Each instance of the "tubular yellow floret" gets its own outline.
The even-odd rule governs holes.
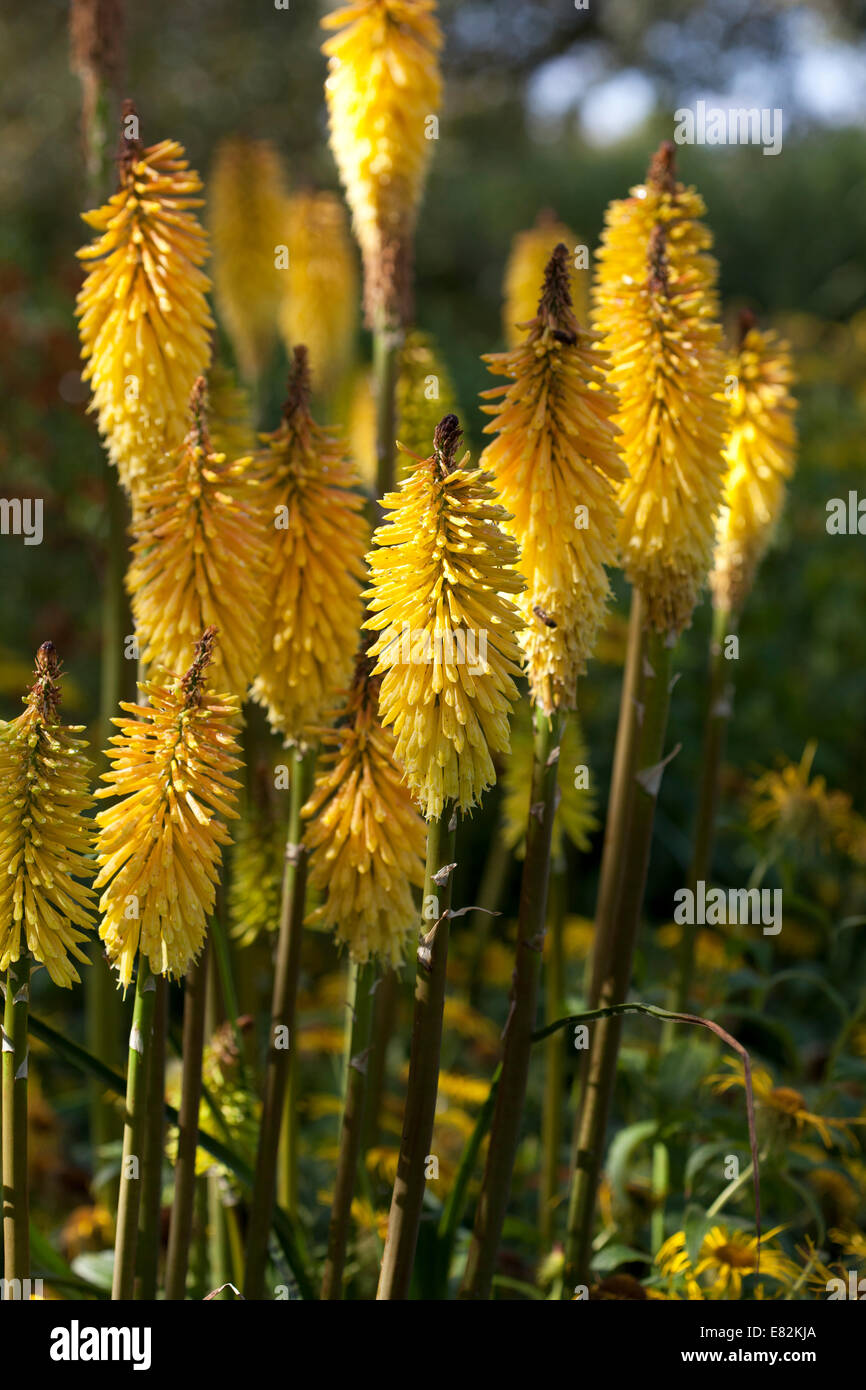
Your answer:
[[[616,563],[619,510],[616,493],[625,476],[612,418],[617,398],[606,388],[607,356],[597,348],[597,335],[578,326],[571,307],[567,248],[558,245],[546,267],[538,311],[520,348],[485,358],[494,374],[507,377],[510,383],[482,393],[497,402],[483,408],[494,417],[485,430],[497,434],[480,459],[495,477],[498,493],[510,517],[503,525],[520,546],[520,569],[528,582],[519,602],[524,625],[521,637],[532,696],[545,714],[575,705],[577,681],[593,648],[611,590],[604,566]]]
[[[92,385],[92,404],[111,459],[126,486],[132,490],[166,450],[176,447],[185,432],[187,403],[194,380],[205,370],[210,355],[209,334],[213,326],[206,298],[211,283],[199,268],[208,256],[207,240],[193,210],[202,205],[200,177],[189,168],[182,145],[168,139],[147,149],[136,139],[123,140],[118,190],[103,207],[82,216],[99,234],[95,241],[77,253],[90,267],[76,301],[86,378]],[[137,120],[130,103],[126,103],[125,121]]]
[[[310,922],[334,929],[338,940],[347,946],[352,959],[363,965],[372,957],[391,967],[402,963],[418,917],[411,889],[423,885],[426,832],[395,759],[393,735],[382,727],[377,714],[379,679],[371,675],[371,662],[361,654],[346,706],[334,714],[338,725],[321,736],[325,752],[313,792],[302,814],[309,822],[304,839],[310,852],[309,881],[311,889],[324,894],[324,903],[311,915]]]
[[[213,279],[219,315],[234,349],[240,374],[245,381],[255,381],[266,367],[276,338],[278,306],[285,289],[288,269],[280,263],[279,249],[288,245],[287,191],[282,161],[270,142],[235,136],[223,140],[217,149],[211,173],[209,196],[209,223],[213,244]]]
[[[236,723],[240,705],[236,696],[216,694],[205,686],[205,672],[212,658],[215,634],[210,628],[196,645],[196,657],[184,676],[166,685],[145,681],[139,688],[148,704],[120,704],[131,717],[114,719],[119,730],[108,753],[112,766],[96,796],[120,798],[97,815],[99,872],[93,887],[103,890],[99,905],[102,916],[99,934],[124,989],[130,984],[138,950],[148,958],[152,972],[180,978],[200,954],[214,900],[222,848],[232,841],[223,821],[235,818],[238,782],[231,774],[242,765],[237,753]]]
[[[361,594],[367,526],[360,512],[362,502],[355,472],[337,435],[317,425],[310,414],[310,381],[305,347],[296,347],[282,423],[273,434],[262,436],[266,448],[257,456],[270,490],[274,531],[271,590],[263,618],[264,644],[252,696],[267,708],[270,724],[287,739],[300,740],[308,726],[319,723],[325,709],[347,684],[352,670],[361,616]]]
[[[620,533],[624,570],[645,598],[648,624],[657,631],[678,634],[689,622],[710,565],[715,517],[721,500],[725,414],[720,395],[723,373],[716,287],[717,264],[708,253],[712,236],[700,220],[705,210],[701,197],[675,180],[672,145],[665,143],[653,159],[646,183],[633,189],[629,198],[610,205],[597,261],[596,321],[612,363],[610,383],[619,392],[620,408],[615,418],[622,432],[621,446],[629,474],[619,493],[623,516]]]
[[[369,653],[378,658],[374,674],[381,674],[380,715],[383,724],[394,729],[397,756],[415,798],[427,819],[439,818],[446,802],[455,802],[463,811],[473,807],[496,778],[491,755],[509,750],[508,715],[517,692],[513,677],[519,674],[519,613],[509,596],[521,592],[523,581],[514,568],[518,555],[516,543],[503,531],[504,509],[497,505],[488,475],[468,466],[468,454],[456,462],[461,432],[456,416],[449,415],[436,428],[433,451],[382,504],[391,517],[374,534],[374,549],[368,557],[373,585],[367,594],[371,616],[365,626],[381,633]]]
[[[345,211],[341,200],[329,192],[295,194],[289,201],[287,231],[290,263],[279,311],[279,327],[288,353],[299,343],[307,347],[313,386],[317,392],[328,395],[340,384],[353,359],[357,329],[357,278],[356,253],[349,236]]]
[[[364,261],[366,310],[372,327],[383,320],[397,325],[408,321],[412,237],[427,167],[433,145],[427,121],[436,114],[442,92],[438,56],[443,41],[435,15],[435,0],[356,0],[322,19],[323,27],[340,30],[322,46],[330,61],[326,88],[332,147],[351,210]]]
[[[770,543],[784,503],[787,482],[793,474],[796,437],[794,418],[797,403],[791,393],[793,373],[789,346],[772,331],[762,332],[755,325],[752,314],[741,314],[741,341],[738,349],[729,359],[726,387],[730,429],[724,455],[727,466],[723,506],[716,525],[716,544],[710,584],[716,608],[738,614],[749,594],[759,565]]]
[[[133,556],[127,580],[144,663],[181,673],[197,634],[214,625],[221,634],[216,648],[213,681],[243,699],[258,667],[262,641],[260,615],[272,545],[272,515],[269,492],[257,474],[252,456],[231,461],[213,450],[207,428],[205,383],[201,377],[194,387],[190,405],[191,425],[183,444],[171,455],[155,480],[145,482],[139,489],[133,527]]]
[[[92,826],[87,814],[94,801],[90,791],[91,765],[82,752],[88,744],[77,736],[83,728],[63,725],[58,714],[60,668],[54,644],[46,641],[37,652],[34,685],[25,698],[25,711],[0,729],[0,971],[4,972],[26,951],[45,966],[54,984],[67,987],[80,979],[72,960],[88,960],[80,945],[92,927],[94,891],[84,880],[92,879]]]

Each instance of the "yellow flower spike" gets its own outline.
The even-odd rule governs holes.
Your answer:
[[[88,959],[80,944],[92,926],[94,891],[84,880],[92,879],[92,826],[86,814],[93,803],[90,787],[91,764],[83,754],[82,726],[63,726],[58,713],[60,666],[53,643],[44,642],[36,655],[35,682],[25,699],[25,712],[0,728],[0,971],[5,972],[27,951],[46,967],[53,983],[67,988],[80,978],[71,958],[82,962]]]
[[[728,471],[725,481],[724,504],[717,520],[714,565],[709,580],[715,607],[729,613],[739,613],[752,586],[759,565],[770,543],[785,500],[786,482],[793,474],[796,437],[794,418],[796,403],[791,393],[793,378],[790,349],[775,333],[758,331],[752,314],[745,310],[740,316],[741,338],[739,349],[728,361],[730,431],[724,455]]]
[[[139,487],[132,529],[133,547],[127,581],[143,662],[179,674],[192,644],[206,627],[217,626],[221,640],[214,654],[213,682],[243,699],[256,672],[261,649],[260,601],[267,582],[273,535],[270,494],[258,474],[252,456],[231,461],[214,451],[208,433],[205,379],[197,379],[190,402],[191,425],[183,444],[170,456],[159,473]]]
[[[599,825],[594,813],[596,802],[594,793],[579,783],[578,769],[586,766],[586,749],[576,713],[570,711],[565,723],[557,765],[559,797],[552,829],[552,856],[555,861],[562,855],[564,834],[583,853],[590,849],[590,833]],[[533,733],[531,707],[528,700],[522,698],[515,708],[511,729],[511,751],[506,761],[503,776],[503,835],[506,846],[522,859],[525,854],[525,843],[530,810],[533,757]]]
[[[724,464],[721,451],[727,422],[722,398],[723,361],[719,345],[716,261],[708,254],[713,238],[700,220],[706,208],[698,194],[675,180],[672,145],[665,141],[651,163],[646,183],[632,189],[630,198],[609,205],[600,249],[597,254],[596,323],[612,363],[610,385],[619,391],[620,408],[615,420],[622,432],[621,446],[629,474],[619,493],[623,516],[620,530],[623,565],[631,583],[643,593],[647,608],[647,624],[657,632],[676,635],[688,625],[711,561],[715,516],[721,500]]]
[[[306,345],[313,384],[316,391],[328,396],[340,383],[352,361],[356,347],[358,284],[356,253],[350,239],[344,207],[338,196],[325,192],[293,195],[287,206],[287,241],[290,257],[278,315],[279,328],[289,355],[296,344]]]
[[[113,720],[121,732],[111,738],[111,770],[102,776],[107,785],[95,795],[120,799],[97,815],[99,872],[93,886],[103,890],[99,905],[102,917],[99,933],[124,990],[130,984],[137,952],[147,956],[152,972],[181,978],[201,951],[214,901],[222,848],[232,840],[223,822],[236,818],[238,781],[231,775],[240,765],[236,726],[240,703],[237,696],[217,694],[205,686],[205,673],[213,658],[216,633],[209,628],[196,645],[196,656],[185,675],[168,685],[145,681],[139,688],[149,704],[120,704],[130,717]]]
[[[616,492],[625,477],[612,418],[617,398],[604,386],[609,363],[597,346],[597,334],[579,328],[571,307],[567,248],[559,244],[551,255],[545,273],[538,311],[521,346],[508,353],[486,356],[491,372],[508,378],[510,383],[482,393],[497,403],[483,408],[494,417],[485,432],[497,434],[480,459],[496,478],[497,491],[512,518],[503,524],[521,547],[520,568],[528,583],[519,603],[525,626],[521,635],[532,697],[545,715],[575,706],[577,679],[592,651],[611,591],[605,567],[616,562],[619,513]]]
[[[417,913],[411,889],[423,885],[426,827],[413,804],[394,756],[394,738],[378,721],[379,679],[371,676],[371,662],[364,653],[358,659],[355,676],[345,708],[337,713],[338,726],[322,733],[324,753],[314,790],[301,815],[309,822],[303,839],[310,853],[308,879],[311,888],[324,894],[324,903],[311,915],[310,922],[335,929],[338,940],[347,946],[352,960],[364,965],[372,956],[387,966],[400,966],[417,927]]]
[[[512,678],[519,674],[519,612],[509,596],[520,593],[524,582],[516,570],[517,546],[501,527],[507,513],[497,504],[488,475],[455,458],[462,434],[457,418],[449,414],[437,425],[432,456],[418,463],[398,491],[387,495],[382,505],[392,516],[374,533],[374,549],[368,557],[373,585],[367,595],[371,616],[364,626],[381,633],[369,653],[379,659],[374,674],[383,674],[379,711],[383,725],[394,727],[397,760],[404,766],[408,784],[427,820],[439,819],[446,801],[453,801],[464,811],[473,807],[496,778],[491,753],[505,753],[509,747],[508,716],[518,692]]]
[[[278,306],[286,287],[288,270],[279,260],[280,247],[288,246],[288,200],[283,166],[277,151],[269,142],[237,136],[224,139],[217,148],[211,173],[209,192],[209,224],[212,238],[214,286],[219,315],[233,347],[241,377],[248,382],[255,382],[267,366],[276,339]]]
[[[209,422],[210,435],[215,452],[224,454],[231,459],[238,459],[252,453],[256,446],[256,436],[253,423],[249,393],[238,383],[233,372],[221,363],[214,363],[208,374]]]
[[[569,252],[569,288],[575,315],[580,324],[588,319],[588,292],[589,272],[576,269],[573,260],[577,237],[547,209],[540,213],[533,227],[516,235],[513,240],[503,279],[503,332],[509,351],[519,347],[538,310],[539,290],[552,254],[557,245],[564,244]]]
[[[369,325],[405,325],[409,318],[412,239],[427,166],[433,146],[427,120],[436,115],[442,91],[438,57],[442,44],[434,0],[355,0],[323,18],[322,27],[340,30],[322,46],[330,61],[326,86],[332,148],[349,203],[364,263],[365,303]]]
[[[334,432],[318,427],[310,413],[310,377],[305,346],[295,347],[282,423],[273,434],[262,436],[266,447],[258,456],[272,495],[275,544],[271,593],[264,621],[264,648],[252,696],[267,708],[269,721],[287,739],[299,740],[310,726],[317,724],[339,690],[346,688],[351,674],[361,617],[361,585],[365,576],[364,555],[368,532],[354,468],[346,459],[343,444]]]
[[[201,179],[188,165],[182,145],[168,139],[146,149],[139,140],[124,139],[119,165],[119,189],[104,206],[81,216],[99,235],[77,254],[89,268],[76,302],[86,379],[92,384],[91,408],[125,487],[133,490],[163,452],[178,446],[185,432],[187,403],[194,380],[205,370],[210,354],[209,334],[214,325],[205,299],[211,283],[199,268],[208,257],[207,238],[193,210],[201,206]],[[130,102],[124,105],[125,122],[136,116]]]

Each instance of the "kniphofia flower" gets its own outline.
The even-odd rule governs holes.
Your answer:
[[[612,418],[617,398],[606,388],[607,356],[597,348],[597,335],[578,326],[571,307],[567,249],[559,244],[546,267],[539,305],[523,343],[511,352],[486,357],[491,371],[509,381],[482,394],[497,403],[483,408],[494,417],[485,432],[497,434],[480,459],[495,477],[498,494],[511,518],[503,524],[520,545],[520,569],[528,582],[519,602],[525,626],[521,635],[532,697],[546,715],[575,705],[577,680],[591,654],[611,590],[605,567],[617,561],[618,488],[625,476]]]
[[[112,766],[96,796],[119,798],[97,815],[99,872],[93,887],[103,890],[99,905],[102,917],[99,933],[124,990],[130,983],[138,950],[148,958],[152,972],[181,978],[200,953],[213,907],[222,849],[231,839],[224,821],[235,818],[238,782],[232,774],[241,764],[237,751],[238,697],[214,693],[206,684],[206,671],[212,660],[216,633],[210,628],[196,645],[196,656],[184,676],[165,684],[147,680],[139,688],[148,704],[120,704],[129,717],[114,720],[121,733],[112,737],[108,753]]]
[[[217,148],[209,188],[209,224],[212,238],[214,287],[220,319],[231,342],[243,380],[255,381],[266,367],[276,338],[278,310],[281,296],[285,292],[288,269],[284,259],[288,241],[288,198],[282,162],[275,148],[269,142],[236,136],[224,139]]]
[[[200,177],[188,165],[182,145],[168,139],[146,149],[139,140],[126,139],[119,163],[119,189],[104,206],[81,216],[99,235],[77,254],[90,267],[76,301],[86,378],[92,385],[92,404],[110,456],[126,486],[132,489],[165,450],[176,447],[185,433],[187,404],[194,380],[204,371],[210,355],[209,335],[213,325],[206,298],[211,283],[200,268],[208,256],[207,239],[194,210],[202,205]],[[127,102],[126,120],[138,119]]]
[[[568,251],[569,290],[575,315],[579,323],[584,324],[588,317],[588,302],[589,270],[575,268],[574,259],[577,237],[547,209],[540,214],[533,228],[517,233],[513,240],[503,279],[503,332],[509,350],[516,348],[523,342],[527,330],[538,311],[539,293],[551,255],[559,244],[564,244]]]
[[[726,422],[721,393],[723,372],[716,286],[717,264],[708,253],[713,239],[701,219],[706,208],[698,194],[675,180],[672,145],[664,144],[652,161],[646,183],[632,189],[630,198],[610,204],[597,257],[596,322],[613,365],[610,380],[621,401],[616,421],[622,432],[621,446],[629,474],[620,491],[622,563],[631,583],[644,594],[647,623],[658,632],[677,634],[688,624],[710,565],[715,517],[721,498],[724,465],[721,452]]]
[[[518,547],[502,528],[506,512],[498,505],[488,475],[469,465],[469,455],[456,459],[462,432],[453,414],[436,426],[433,454],[417,463],[398,491],[387,495],[382,505],[391,515],[375,534],[369,561],[373,586],[367,594],[371,616],[365,626],[381,633],[369,653],[378,659],[374,674],[382,674],[380,718],[396,735],[396,757],[403,766],[409,786],[427,819],[439,818],[447,801],[469,810],[496,779],[491,753],[505,753],[509,746],[508,715],[517,692],[513,677],[519,674],[519,614],[509,595],[519,594],[524,583],[514,568]]]
[[[300,739],[308,726],[317,723],[337,692],[346,686],[352,670],[361,615],[361,588],[367,527],[360,513],[362,502],[355,472],[336,433],[318,426],[310,414],[310,379],[305,347],[295,349],[283,419],[277,431],[264,437],[265,448],[258,457],[270,486],[275,541],[270,599],[263,616],[264,646],[252,694],[267,710],[271,725],[288,739]]]
[[[289,354],[296,344],[306,345],[314,390],[327,395],[339,385],[353,358],[356,337],[358,294],[356,252],[350,238],[343,202],[330,192],[306,192],[290,197],[287,207],[287,241],[290,259],[279,309],[279,328]]]
[[[355,0],[323,18],[322,26],[339,31],[322,46],[330,61],[326,89],[330,120],[331,144],[352,213],[364,263],[365,303],[371,327],[382,321],[404,324],[408,317],[412,238],[426,171],[433,145],[427,120],[435,117],[442,91],[438,57],[442,44],[434,0]]]
[[[133,527],[133,556],[127,580],[143,661],[175,673],[182,672],[194,641],[206,627],[217,626],[221,638],[215,650],[212,680],[243,699],[256,672],[261,648],[261,611],[271,554],[273,517],[269,492],[259,477],[252,457],[231,460],[214,451],[208,433],[205,382],[199,377],[190,401],[190,427],[185,439],[154,477],[145,481],[138,490]]]
[[[769,545],[784,503],[787,481],[793,474],[796,437],[794,418],[796,403],[791,393],[793,378],[790,349],[774,332],[762,332],[755,326],[754,317],[747,312],[741,314],[741,339],[738,350],[728,359],[726,385],[730,430],[724,453],[727,470],[723,505],[717,520],[714,565],[709,579],[715,606],[726,612],[739,613],[751,587],[759,565]]]
[[[302,813],[309,822],[304,839],[310,853],[308,879],[311,889],[322,893],[325,899],[309,920],[335,930],[338,940],[347,946],[352,959],[363,965],[372,957],[391,967],[401,964],[418,919],[411,888],[423,885],[426,827],[414,805],[394,755],[394,736],[380,725],[378,714],[379,678],[371,676],[371,662],[364,653],[358,659],[355,676],[345,707],[336,714],[336,726],[322,733],[323,755],[314,790]]]
[[[84,726],[64,726],[59,718],[60,668],[54,644],[46,641],[36,654],[35,683],[26,697],[24,713],[0,728],[0,971],[4,972],[27,951],[46,967],[54,984],[67,987],[80,979],[73,961],[88,960],[80,945],[93,927],[92,851],[92,824],[86,814],[94,802],[90,790],[91,765],[82,752],[87,745],[79,736]]]

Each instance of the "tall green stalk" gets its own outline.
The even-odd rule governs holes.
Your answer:
[[[725,610],[714,608],[710,653],[708,699],[704,729],[701,770],[689,884],[693,891],[698,881],[709,879],[711,872],[721,765],[729,720],[732,712],[733,686],[724,652],[724,637],[732,631],[732,615]],[[696,932],[684,926],[680,944],[675,1008],[681,1012],[687,1008],[693,978]]]
[[[188,970],[185,981],[182,1056],[182,1087],[174,1191],[166,1261],[165,1296],[167,1300],[185,1300],[196,1194],[196,1160],[199,1130],[199,1117],[202,1089],[202,1063],[206,1014],[209,941],[207,937],[201,956]]]
[[[155,978],[156,996],[154,1005],[153,1034],[146,1085],[146,1112],[143,1165],[136,1267],[135,1298],[144,1301],[156,1300],[161,1239],[162,1185],[165,1130],[164,1106],[168,1001],[168,981],[164,975]]]
[[[134,1295],[138,1222],[141,1195],[148,1069],[152,1035],[155,1000],[155,981],[146,957],[139,952],[132,1023],[128,1047],[126,1103],[119,1196],[117,1212],[112,1300],[131,1300]]]
[[[263,1298],[269,1234],[275,1199],[278,1154],[289,1069],[290,1048],[293,1044],[296,999],[300,967],[302,932],[307,871],[307,855],[302,843],[301,810],[310,793],[315,763],[315,750],[302,754],[296,750],[293,754],[290,794],[290,807],[272,1009],[261,1121],[247,1237],[244,1295],[248,1300]]]
[[[639,669],[643,675],[631,766],[625,776],[629,809],[620,826],[615,860],[619,867],[619,888],[607,937],[598,940],[592,1006],[604,1007],[624,1002],[628,990],[649,862],[654,815],[659,786],[670,695],[671,650],[663,636],[651,631],[644,633]],[[588,1283],[593,1219],[599,1173],[614,1084],[621,1031],[621,1018],[617,1016],[593,1024],[577,1130],[568,1219],[563,1297],[570,1297],[574,1284]]]
[[[382,323],[376,326],[373,337],[373,369],[376,411],[377,499],[381,500],[395,486],[396,391],[400,354],[404,338],[403,330]]]
[[[25,946],[18,961],[10,965],[6,974],[2,1046],[2,1149],[4,1276],[7,1281],[29,1279],[30,1273],[28,1156],[28,1021],[30,978],[30,956]]]
[[[545,1071],[542,1124],[542,1164],[539,1223],[542,1246],[548,1250],[553,1244],[556,1226],[555,1213],[558,1194],[559,1157],[563,1132],[563,1094],[565,1082],[565,1056],[562,1039],[551,1035],[545,1045]],[[550,946],[548,963],[545,970],[545,1022],[549,1024],[565,1013],[564,923],[566,906],[566,868],[564,854],[554,865],[551,872],[548,916]]]
[[[520,897],[515,969],[510,1011],[505,1029],[501,1076],[498,1086],[487,1157],[465,1274],[460,1292],[461,1299],[489,1300],[519,1142],[528,1076],[532,1033],[535,1026],[546,916],[552,828],[556,809],[558,757],[564,719],[561,713],[548,718],[536,708],[531,798]]]
[[[387,1239],[381,1267],[377,1300],[400,1300],[408,1298],[426,1184],[426,1168],[432,1137],[437,1096],[450,920],[451,872],[444,872],[454,861],[456,812],[447,804],[440,819],[430,822],[428,833],[421,929],[424,935],[417,954],[414,1014],[409,1069],[399,1157],[390,1210]]]
[[[358,1165],[361,1156],[367,1063],[373,1016],[375,965],[371,961],[363,966],[351,963],[349,1003],[352,1015],[349,1054],[346,1071],[337,1168],[322,1288],[322,1300],[341,1300],[342,1284]]]

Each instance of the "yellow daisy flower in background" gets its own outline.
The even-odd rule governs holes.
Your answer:
[[[687,1290],[695,1289],[689,1296],[737,1300],[741,1297],[744,1279],[754,1274],[758,1267],[758,1238],[717,1224],[703,1238],[694,1267],[686,1248],[686,1237],[683,1231],[677,1232],[664,1242],[655,1258],[663,1277],[671,1281],[684,1280]],[[769,1243],[784,1227],[778,1226],[762,1235],[760,1243],[760,1276],[789,1287],[800,1273],[797,1263]]]
[[[790,349],[775,333],[758,331],[751,313],[740,314],[742,336],[738,350],[727,361],[730,431],[723,454],[727,468],[723,504],[717,521],[714,563],[709,579],[715,606],[727,612],[739,612],[753,583],[756,571],[769,545],[784,502],[787,480],[793,475],[796,435],[793,418],[797,405],[791,393],[793,378]]]
[[[310,413],[310,375],[305,347],[295,348],[282,422],[274,433],[262,436],[265,447],[257,457],[271,492],[274,533],[270,594],[262,622],[264,644],[252,696],[267,709],[270,725],[287,739],[300,739],[310,726],[320,723],[325,709],[348,683],[357,646],[367,526],[362,514],[356,474],[336,433],[318,426]]]
[[[765,771],[752,781],[747,790],[748,823],[753,830],[767,830],[794,845],[801,856],[805,848],[811,854],[836,850],[849,855],[857,862],[866,862],[866,855],[860,856],[866,822],[853,808],[851,798],[846,793],[828,790],[824,776],[812,777],[811,771],[818,743],[812,739],[806,746],[798,765],[781,759],[778,769]]]
[[[575,234],[563,223],[559,222],[551,210],[545,209],[539,215],[533,228],[517,233],[513,240],[503,279],[503,333],[509,351],[520,346],[528,327],[537,314],[540,290],[549,261],[557,245],[563,244],[569,253],[568,268],[568,285],[574,312],[579,323],[584,323],[588,316],[589,270],[575,269],[574,258],[577,241]]]
[[[120,704],[131,717],[113,720],[120,730],[107,753],[113,768],[102,776],[108,786],[96,792],[97,797],[118,797],[116,803],[98,814],[97,875],[93,888],[104,889],[99,904],[103,917],[99,933],[124,990],[130,983],[138,950],[148,957],[152,972],[180,978],[200,953],[214,901],[222,849],[231,839],[223,821],[236,818],[238,781],[231,774],[241,766],[237,744],[238,697],[215,694],[205,687],[205,673],[212,660],[216,634],[210,628],[196,645],[195,659],[184,676],[165,686],[148,680],[139,687],[149,704]]]
[[[288,245],[288,197],[283,164],[275,147],[268,141],[233,136],[223,139],[217,147],[210,176],[209,195],[209,223],[213,246],[213,271],[215,295],[220,318],[234,350],[240,374],[245,381],[255,382],[266,368],[276,340],[278,309],[289,271],[279,255]]]
[[[721,500],[724,467],[722,449],[727,423],[722,397],[723,373],[716,283],[719,268],[708,253],[713,239],[701,220],[705,206],[696,192],[675,181],[672,145],[667,141],[652,160],[646,182],[632,189],[630,198],[612,203],[607,211],[601,245],[596,256],[595,321],[613,365],[608,382],[619,394],[620,407],[615,419],[622,432],[621,446],[629,476],[620,490],[622,564],[631,583],[642,592],[647,606],[647,622],[655,631],[677,634],[688,624],[711,562],[715,516]]]
[[[412,801],[394,756],[394,737],[380,725],[378,717],[379,678],[371,676],[371,662],[364,653],[357,660],[355,677],[345,707],[335,713],[338,727],[322,732],[323,754],[312,794],[301,814],[308,823],[303,839],[309,851],[308,885],[325,897],[308,921],[335,930],[338,941],[347,946],[352,959],[362,965],[374,956],[387,966],[398,967],[404,959],[419,916],[411,889],[423,885],[426,828]]]
[[[179,673],[197,636],[207,627],[215,626],[220,634],[211,680],[243,699],[257,671],[262,641],[260,610],[272,551],[272,513],[269,494],[251,456],[231,461],[214,451],[208,434],[205,378],[197,379],[190,402],[191,427],[182,445],[168,458],[160,472],[144,481],[138,491],[132,530],[134,540],[127,582],[144,663]]]
[[[763,1067],[752,1068],[752,1085],[757,1108],[772,1116],[785,1133],[801,1134],[807,1126],[815,1129],[827,1149],[839,1143],[842,1138],[850,1139],[852,1126],[865,1122],[852,1119],[826,1117],[809,1111],[802,1094],[792,1088],[775,1086],[771,1074]],[[724,1094],[733,1087],[745,1085],[742,1061],[727,1056],[724,1061],[731,1069],[730,1073],[714,1074],[706,1078],[707,1084],[712,1084],[716,1094]]]
[[[44,642],[37,651],[34,684],[24,700],[25,712],[0,728],[0,971],[4,972],[26,952],[45,966],[53,982],[67,988],[80,979],[72,959],[85,963],[88,958],[81,946],[92,929],[94,890],[88,885],[94,871],[91,856],[93,836],[87,813],[93,803],[90,780],[93,768],[82,752],[88,744],[78,737],[84,726],[64,726],[60,720],[60,664],[53,642]]]
[[[364,626],[381,634],[369,652],[379,660],[373,674],[381,674],[380,715],[383,725],[394,727],[397,760],[403,765],[408,784],[427,820],[439,817],[447,800],[465,811],[474,806],[496,777],[491,754],[509,750],[508,714],[517,692],[513,677],[519,675],[518,613],[509,596],[520,592],[524,583],[514,569],[518,548],[500,527],[506,513],[497,504],[487,474],[468,466],[468,455],[455,459],[462,435],[456,416],[445,417],[436,428],[432,456],[420,461],[398,491],[387,495],[382,505],[390,516],[374,534],[374,549],[368,557],[373,587],[366,593],[371,616]]]
[[[339,31],[322,46],[330,62],[325,89],[330,121],[331,145],[349,203],[364,262],[365,304],[370,327],[383,321],[393,325],[405,324],[409,317],[412,238],[426,172],[433,145],[428,121],[435,118],[442,92],[438,58],[443,39],[435,16],[436,0],[356,0],[324,17],[322,27]]]
[[[503,524],[520,546],[520,569],[528,584],[518,603],[525,623],[521,637],[532,699],[546,715],[575,706],[577,677],[585,671],[611,591],[605,567],[617,562],[619,509],[616,491],[627,475],[616,444],[617,431],[611,420],[618,402],[605,385],[609,359],[597,347],[597,335],[580,328],[572,312],[566,247],[558,245],[546,267],[537,314],[519,348],[484,358],[492,374],[508,377],[510,383],[483,392],[484,412],[494,417],[484,430],[497,436],[484,450],[479,464],[492,472],[501,501],[511,516]]]
[[[100,235],[77,254],[90,267],[76,301],[86,380],[92,384],[92,410],[124,485],[132,490],[165,451],[177,447],[185,433],[189,395],[195,380],[205,369],[210,355],[210,332],[214,325],[205,299],[211,283],[199,268],[208,257],[207,238],[193,211],[202,205],[200,177],[189,168],[182,145],[168,139],[146,149],[137,139],[126,139],[119,163],[119,191],[102,207],[81,215]],[[124,123],[137,118],[130,103],[124,104]]]
[[[288,355],[297,344],[304,344],[308,352],[313,389],[317,394],[330,395],[339,384],[352,363],[356,348],[358,287],[356,253],[350,239],[344,206],[338,196],[328,192],[306,192],[291,196],[288,203],[288,228],[289,268],[284,277],[278,315],[279,327]]]

